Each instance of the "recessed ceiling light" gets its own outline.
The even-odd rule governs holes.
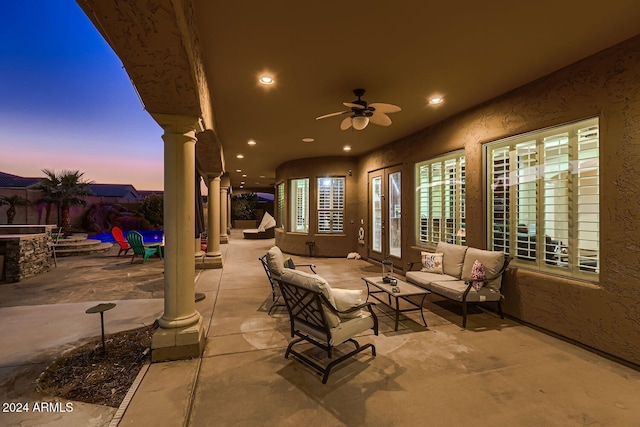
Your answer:
[[[236,169],[237,174],[238,173],[242,172],[242,170],[240,169]]]
[[[344,151],[350,151],[351,149],[352,148],[348,145],[345,145],[343,148]]]
[[[236,157],[239,159],[241,159],[245,157],[241,154],[238,154]]]
[[[302,141],[306,143],[310,143],[315,141],[315,139],[314,138],[306,137],[307,138],[303,138]]]
[[[443,97],[438,96],[434,96],[429,99],[429,104],[434,105],[440,104],[444,101]]]
[[[260,175],[260,178],[266,178],[266,176],[262,175]]]
[[[248,176],[245,174],[242,175],[243,178]]]
[[[259,82],[264,85],[272,85],[274,82],[274,78],[269,75],[263,75],[259,77]]]
[[[256,145],[256,141],[254,140],[249,140],[248,143],[248,145],[252,146]]]

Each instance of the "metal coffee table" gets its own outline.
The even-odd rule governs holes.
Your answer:
[[[400,313],[404,313],[419,310],[425,327],[427,326],[423,311],[423,304],[426,296],[432,292],[398,279],[396,284],[384,283],[381,277],[375,277],[363,278],[361,279],[366,283],[368,292],[368,298],[370,296],[380,302],[394,309],[395,313],[395,331],[398,330],[399,319]],[[404,309],[400,309],[400,299],[415,307],[414,308]],[[419,304],[409,299],[410,296],[418,296],[422,295],[421,303]],[[376,294],[387,294],[387,301],[382,299]],[[398,288],[399,292],[393,292],[393,288]],[[392,296],[395,300],[395,307],[392,303]]]

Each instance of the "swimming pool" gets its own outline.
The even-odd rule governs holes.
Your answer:
[[[142,234],[145,243],[161,242],[163,235],[163,230],[135,230]],[[116,243],[111,233],[103,233],[89,236],[90,240],[91,239],[99,240],[104,243]],[[123,234],[126,238],[126,233],[131,230],[123,230]]]

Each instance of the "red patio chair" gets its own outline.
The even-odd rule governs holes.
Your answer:
[[[119,244],[120,248],[118,255],[119,257],[123,251],[125,255],[126,255],[128,251],[132,248],[131,247],[126,239],[123,234],[123,231],[118,227],[113,227],[111,231],[114,238],[117,243]]]

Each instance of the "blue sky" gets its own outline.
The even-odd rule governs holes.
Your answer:
[[[75,2],[71,0],[22,0],[3,4],[0,23],[0,171],[22,176],[42,176],[41,169],[68,170],[79,170],[85,173],[85,178],[100,183],[132,184],[139,190],[163,190],[163,151],[162,130],[144,110],[120,61]]]

